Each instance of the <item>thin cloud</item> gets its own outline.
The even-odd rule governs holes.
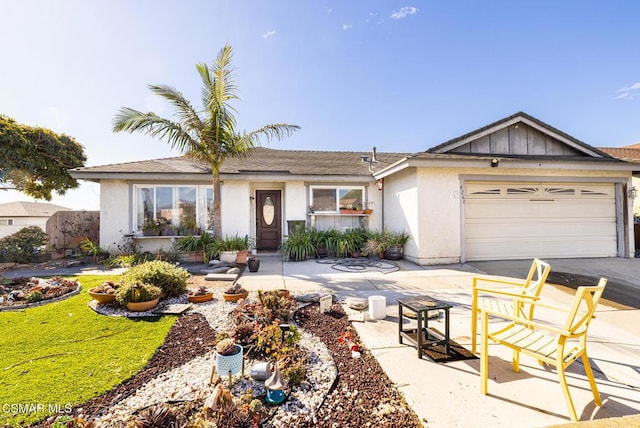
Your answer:
[[[274,30],[270,31],[269,31],[263,34],[262,33],[262,38],[266,38],[265,39],[276,34],[276,31]]]
[[[333,10],[331,8],[325,7],[327,13],[332,13]]]
[[[624,87],[616,91],[617,95],[613,99],[627,99],[631,100],[639,96],[640,96],[640,82],[637,82],[627,87]]]
[[[353,25],[351,24],[342,24],[342,30],[348,30],[352,29]]]
[[[411,7],[405,6],[407,7],[403,7],[398,11],[394,11],[390,16],[391,19],[402,19],[408,16],[409,15],[415,15],[418,11],[419,10],[415,7]]]

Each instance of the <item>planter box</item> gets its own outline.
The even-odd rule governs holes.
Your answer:
[[[201,303],[205,302],[210,301],[213,299],[213,293],[208,293],[204,295],[188,295],[188,301],[194,303]]]
[[[240,299],[246,299],[248,296],[248,291],[244,292],[246,293],[232,294],[223,293],[223,297],[225,301],[230,301],[235,302],[239,300]]]
[[[185,262],[187,262],[202,263],[204,259],[204,255],[203,251],[190,251],[192,252],[181,253],[179,257],[180,257],[180,261]]]
[[[89,289],[88,293],[93,299],[102,304],[108,304],[113,303],[117,295],[113,294],[101,293],[95,293],[90,290]]]

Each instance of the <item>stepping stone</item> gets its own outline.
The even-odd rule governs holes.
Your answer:
[[[221,267],[210,267],[206,269],[201,270],[200,272],[204,274],[215,273],[228,273],[226,272],[230,269],[227,267],[223,266]]]
[[[171,304],[155,310],[151,312],[156,314],[171,315],[179,315],[189,309],[193,305],[189,304]]]
[[[236,280],[238,276],[237,274],[217,273],[210,273],[205,276],[205,280],[210,281],[234,281]]]
[[[364,298],[354,297],[349,297],[345,299],[345,303],[349,308],[358,310],[362,310],[367,308],[368,306],[368,299]]]

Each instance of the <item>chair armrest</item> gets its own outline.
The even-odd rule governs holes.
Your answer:
[[[487,277],[473,277],[473,287],[476,288],[479,282],[485,282],[503,285],[512,286],[523,287],[526,285],[524,280],[506,280]]]
[[[505,291],[498,289],[486,288],[482,288],[478,287],[474,288],[474,292],[481,292],[489,294],[494,294],[498,295],[511,297],[515,298],[519,300],[524,300],[524,303],[529,303],[532,301],[536,301],[541,298],[537,296],[524,295],[520,292],[515,293],[513,292]]]

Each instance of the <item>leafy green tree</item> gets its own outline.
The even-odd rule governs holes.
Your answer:
[[[0,115],[0,181],[13,186],[18,190],[39,199],[51,200],[53,190],[62,195],[69,189],[78,187],[78,182],[67,173],[68,169],[84,166],[86,159],[83,146],[78,143],[71,137],[61,134],[57,134],[48,129],[20,124],[8,117]]]
[[[221,220],[219,169],[226,158],[244,158],[256,147],[260,146],[262,137],[268,142],[273,139],[280,140],[297,130],[299,126],[281,123],[267,125],[250,132],[238,131],[235,115],[236,111],[229,103],[238,99],[231,63],[233,51],[230,45],[226,44],[219,52],[214,62],[210,67],[202,62],[196,66],[202,82],[201,96],[202,109],[197,111],[182,94],[174,88],[166,85],[149,85],[149,89],[169,102],[174,110],[174,120],[158,116],[152,112],[145,113],[123,106],[113,119],[113,128],[115,132],[126,131],[130,133],[139,132],[167,141],[171,146],[190,158],[208,163],[211,168],[214,198],[214,236],[222,237]]]

